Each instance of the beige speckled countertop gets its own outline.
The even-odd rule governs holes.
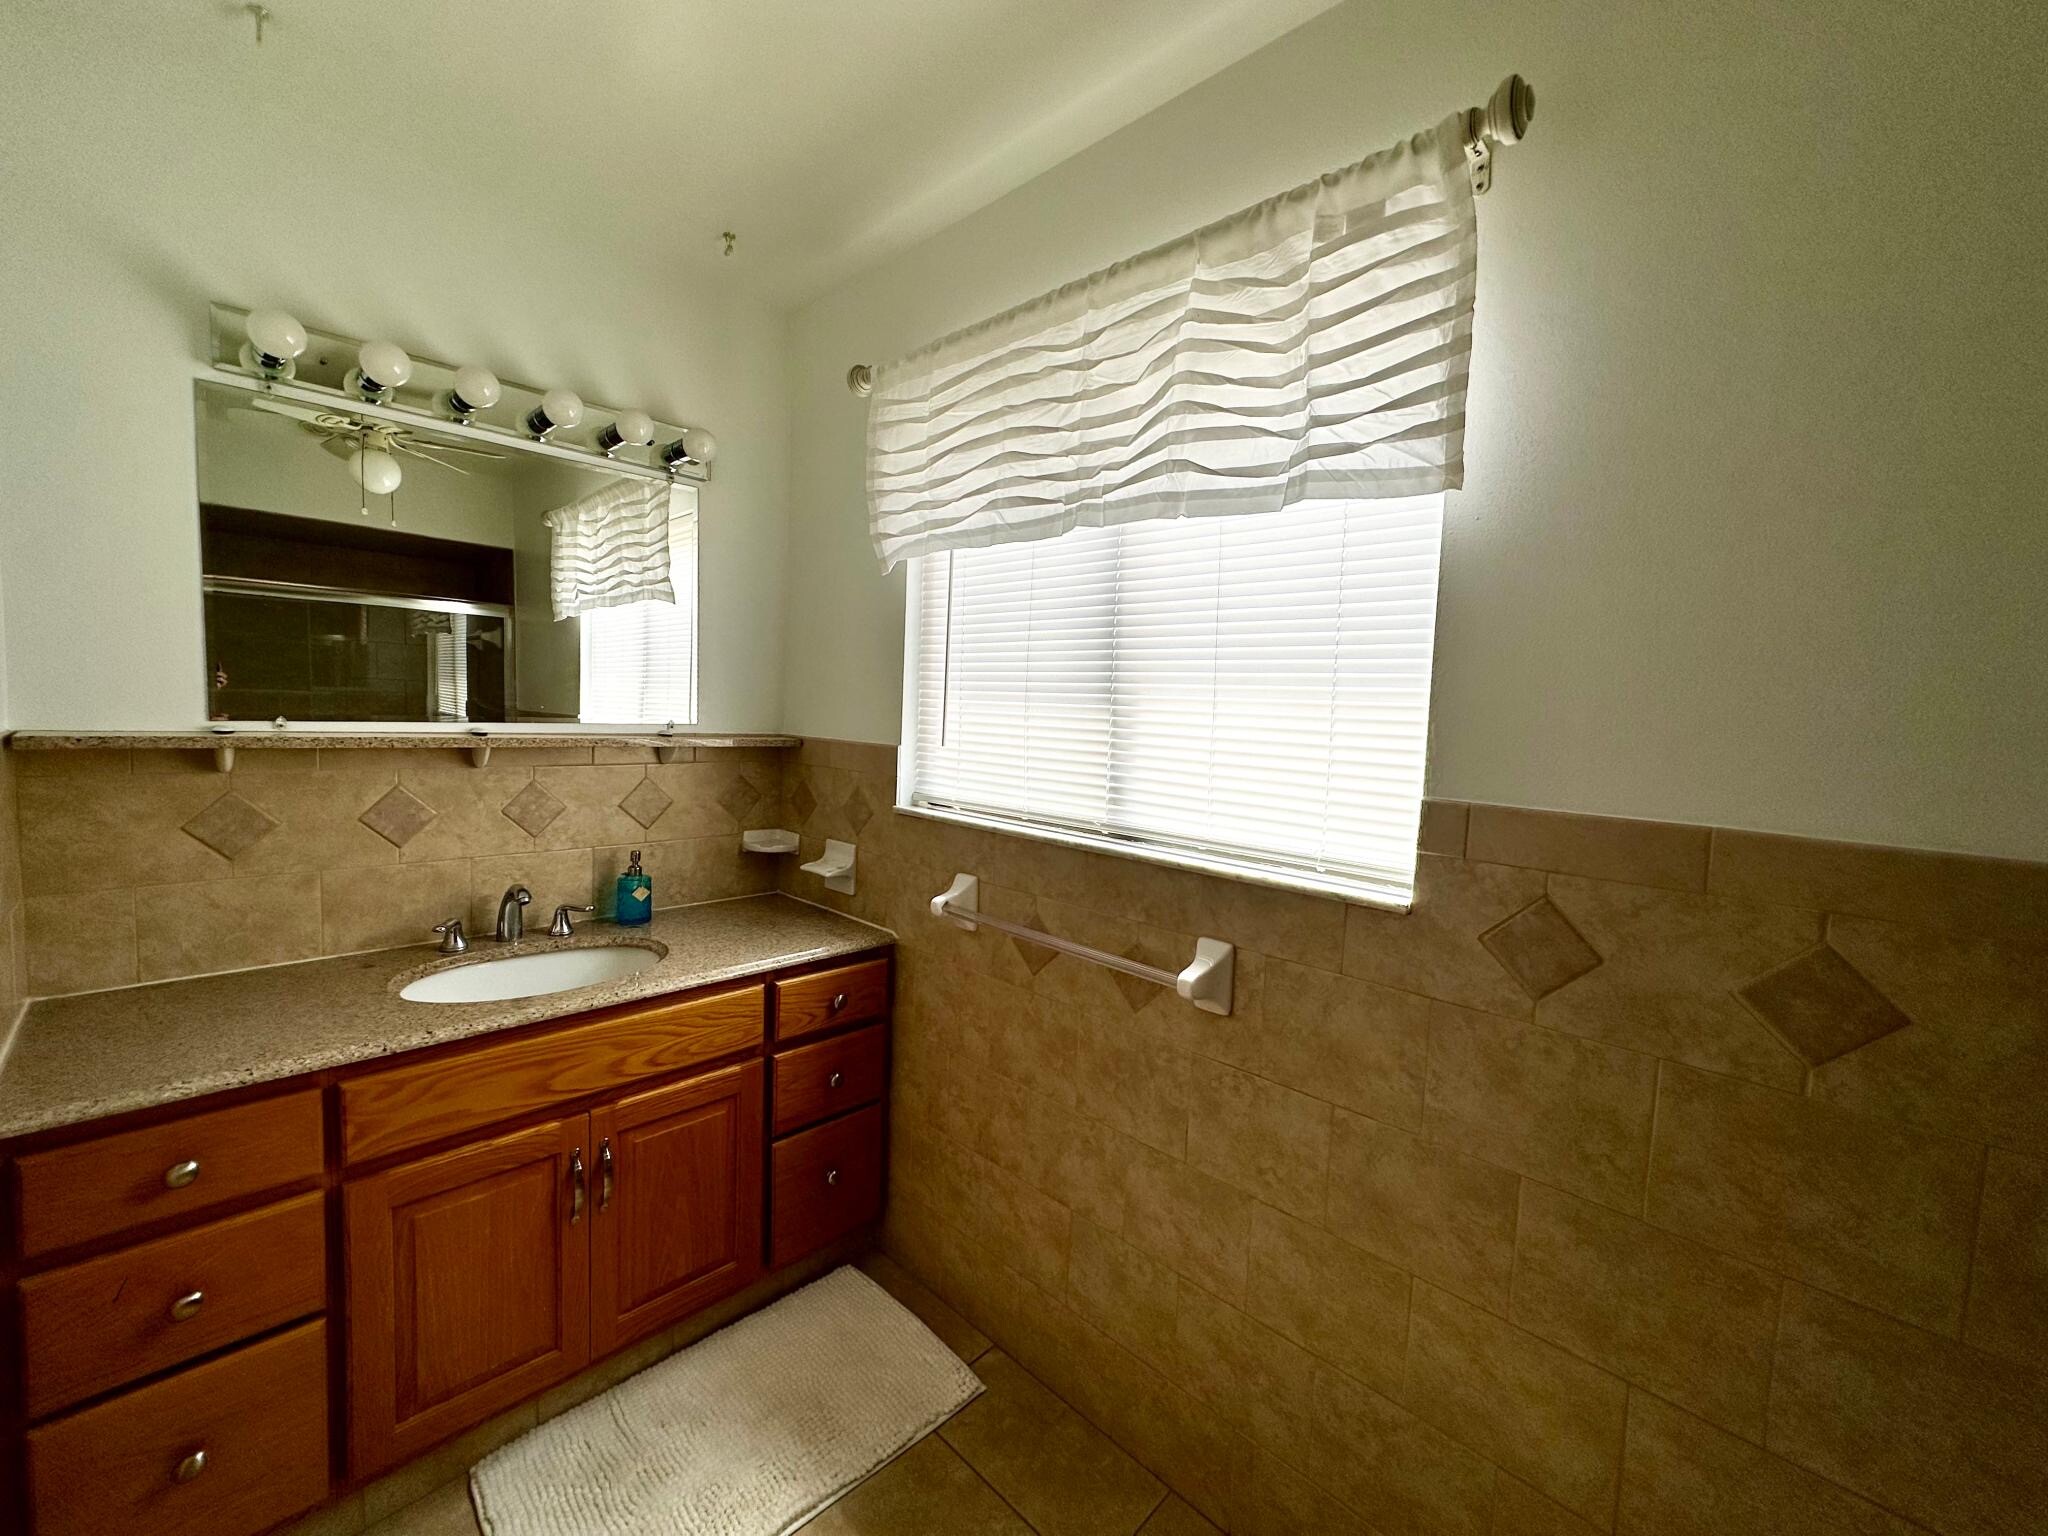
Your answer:
[[[456,1041],[570,1014],[849,954],[894,942],[891,932],[782,895],[764,895],[662,910],[644,927],[626,929],[594,922],[570,940],[535,938],[510,947],[479,939],[461,961],[418,946],[43,1000],[31,1003],[0,1069],[0,1137],[11,1137]],[[659,964],[630,977],[538,997],[483,1003],[421,1003],[402,1000],[397,989],[417,975],[466,961],[623,941],[665,951]]]

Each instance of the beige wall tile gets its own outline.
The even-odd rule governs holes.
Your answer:
[[[2048,1163],[1993,1150],[1989,1157],[1964,1332],[1969,1344],[2048,1371]]]
[[[1776,1276],[1603,1207],[1527,1181],[1523,1187],[1510,1319],[1518,1325],[1753,1440],[1761,1441],[1781,1283]]]
[[[1229,1529],[1234,1536],[1377,1536],[1360,1517],[1327,1492],[1263,1448],[1252,1447],[1240,1454],[1232,1475]]]
[[[1605,1529],[1580,1518],[1513,1476],[1501,1471],[1496,1477],[1495,1500],[1490,1536],[1596,1536]]]
[[[528,888],[532,898],[524,913],[525,932],[545,935],[553,908],[560,904],[594,905],[593,855],[587,847],[557,851],[510,854],[470,861],[469,905],[469,933],[491,935],[504,892],[516,885]]]
[[[1739,1532],[1783,1532],[1806,1536],[1915,1536],[1921,1529],[1823,1479],[1642,1392],[1631,1392],[1622,1486],[1616,1529],[1620,1536],[1727,1536]]]
[[[388,775],[319,773],[260,776],[245,780],[238,771],[232,778],[237,792],[279,821],[278,828],[232,860],[236,877],[257,873],[278,873],[396,863],[400,851],[360,821],[360,815],[393,787],[395,780]]]
[[[1198,1058],[1192,1067],[1188,1113],[1187,1158],[1189,1164],[1294,1215],[1319,1218],[1323,1210],[1332,1110],[1327,1103],[1217,1062]]]
[[[1830,918],[1828,939],[1852,965],[1914,1021],[1912,1025],[1815,1070],[1812,1093],[1836,1103],[1906,1120],[1935,1131],[1988,1142],[2040,1158],[2048,1152],[2048,983],[2048,945],[1965,938],[1853,918]]]
[[[1176,1374],[1180,1282],[1172,1267],[1124,1242],[1117,1234],[1079,1217],[1073,1223],[1066,1291],[1076,1311],[1101,1331],[1164,1373]]]
[[[1710,830],[1702,826],[1476,804],[1471,806],[1466,845],[1466,858],[1574,875],[1683,890],[1705,890]]]
[[[1307,1436],[1312,1415],[1316,1359],[1306,1350],[1194,1285],[1179,1287],[1176,1377],[1205,1409],[1233,1431],[1283,1453],[1293,1451]]]
[[[1074,1037],[1075,1106],[1083,1113],[1177,1158],[1185,1151],[1189,1108],[1190,1055],[1186,1050],[1127,1024],[1117,1028],[1106,1007],[1088,1009],[1077,1022]]]
[[[1420,852],[1457,858],[1465,857],[1468,821],[1470,808],[1465,802],[1431,800],[1423,801],[1417,845]]]
[[[1713,842],[1709,888],[1717,893],[1884,920],[1924,925],[1966,934],[2034,939],[2048,926],[2048,864],[1864,845],[1716,828]]]
[[[1767,1443],[1772,1451],[1949,1536],[2017,1536],[2048,1524],[2048,1376],[1929,1334],[1797,1284],[1787,1289]]]
[[[1407,1333],[1410,1279],[1404,1271],[1319,1228],[1262,1205],[1253,1210],[1245,1310],[1251,1318],[1391,1397],[1400,1392]]]
[[[1078,1037],[1094,1024],[1077,1018],[1073,1009],[1011,989],[1006,998],[1014,1005],[985,1019],[989,1067],[1025,1087],[1070,1105],[1076,1102],[1078,1089]]]
[[[118,888],[99,894],[29,897],[21,905],[28,996],[49,996],[132,984],[139,979],[132,891]]]
[[[533,836],[506,814],[503,808],[534,783],[530,768],[502,765],[494,753],[491,765],[481,770],[460,762],[406,768],[399,776],[401,786],[435,812],[435,819],[405,843],[398,855],[405,862],[423,862],[527,851],[538,846]]]
[[[1620,1379],[1437,1288],[1418,1282],[1413,1297],[1404,1402],[1421,1417],[1520,1476],[1575,1513],[1604,1526],[1612,1510],[1621,1455],[1627,1389]]]
[[[321,883],[319,873],[309,870],[294,874],[263,876],[182,886],[147,888],[137,895],[136,928],[138,975],[142,982],[309,959],[322,953]]]
[[[326,871],[321,876],[321,911],[324,947],[330,954],[433,941],[431,927],[455,917],[469,918],[471,905],[470,866],[466,859],[435,863]]]
[[[1341,969],[1347,974],[1412,993],[1519,1018],[1530,1016],[1531,1004],[1527,994],[1480,942],[1480,935],[1543,896],[1544,878],[1541,872],[1423,854],[1418,858],[1414,907],[1404,915],[1363,907],[1350,907]]]
[[[1556,875],[1549,882],[1550,899],[1604,957],[1602,965],[1538,1003],[1535,1020],[1553,1029],[1797,1092],[1804,1083],[1805,1066],[1780,1039],[1733,995],[1738,988],[1820,942],[1823,920],[1812,912]]]
[[[1902,1125],[1670,1064],[1663,1073],[1646,1215],[1652,1223],[1909,1320],[1952,1334],[1959,1325],[1984,1149],[1920,1134]]]
[[[1313,1425],[1301,1449],[1303,1468],[1314,1482],[1334,1492],[1376,1530],[1392,1533],[1426,1533],[1430,1536],[1484,1536],[1489,1519],[1495,1468],[1489,1461],[1388,1399],[1323,1364],[1316,1373]]]
[[[555,849],[581,849],[628,844],[636,839],[677,841],[688,835],[735,830],[730,818],[722,818],[720,824],[693,830],[682,818],[671,822],[672,807],[649,828],[626,812],[620,805],[643,781],[660,784],[653,776],[696,765],[644,769],[628,765],[601,767],[587,764],[576,766],[543,766],[535,768],[532,779],[563,802],[564,809],[535,840],[535,847]]]
[[[1264,965],[1261,1004],[1264,1022],[1256,1038],[1256,1060],[1234,1062],[1282,1084],[1381,1121],[1417,1131],[1422,1127],[1429,1004],[1418,996],[1356,979],[1279,960]]]
[[[1601,957],[1550,899],[1541,899],[1481,935],[1481,943],[1519,983],[1532,999],[1540,1000],[1600,965]]]
[[[24,891],[31,895],[54,895],[148,883],[178,883],[228,877],[234,866],[181,828],[220,796],[221,788],[214,778],[149,775],[99,778],[22,777],[17,788],[22,831],[21,862]]]
[[[1507,1311],[1514,1252],[1518,1176],[1390,1126],[1340,1111],[1334,1115],[1325,1225],[1335,1234],[1378,1257],[1504,1315]]]
[[[1127,1165],[1122,1230],[1126,1240],[1166,1262],[1180,1274],[1226,1300],[1242,1300],[1247,1272],[1251,1198],[1222,1181],[1148,1148],[1137,1147]]]
[[[1643,1055],[1443,1004],[1432,1011],[1426,1131],[1432,1141],[1451,1144],[1480,1158],[1623,1210],[1640,1209],[1658,1064]]]

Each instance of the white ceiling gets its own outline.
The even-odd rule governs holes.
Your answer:
[[[366,132],[392,154],[407,140],[440,162],[432,174],[460,176],[467,200],[526,199],[540,218],[591,220],[603,242],[632,263],[714,261],[773,301],[796,302],[982,206],[1322,11],[1334,0],[694,0],[349,0],[275,0],[261,51],[239,0],[155,0],[142,26],[115,43],[100,11],[71,11],[84,48],[145,48],[156,68],[189,70],[182,54],[208,58],[225,123],[246,129],[249,91],[272,81],[285,104],[260,131],[364,145]],[[730,264],[719,255],[723,229],[740,236]]]

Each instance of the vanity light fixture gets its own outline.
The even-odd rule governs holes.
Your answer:
[[[295,317],[281,310],[253,310],[246,318],[247,340],[240,350],[240,359],[244,368],[272,379],[291,379],[296,373],[296,358],[305,352],[308,344],[307,332]]]
[[[344,381],[345,390],[373,403],[387,403],[398,388],[410,380],[413,369],[412,361],[402,348],[388,341],[370,341],[360,349],[357,366],[349,371]]]
[[[500,381],[490,370],[475,365],[469,365],[457,369],[452,387],[444,400],[445,406],[459,422],[468,425],[477,413],[496,404],[502,395]]]
[[[640,410],[626,410],[601,430],[596,439],[596,446],[609,457],[615,457],[619,449],[626,446],[644,447],[652,443],[655,432],[655,424],[650,416]]]
[[[545,440],[557,429],[572,429],[580,423],[584,409],[582,400],[574,392],[564,389],[546,391],[538,405],[528,413],[525,424],[529,434],[537,440]]]
[[[680,437],[664,446],[660,452],[661,461],[672,469],[685,464],[709,465],[716,456],[717,443],[713,434],[701,428],[685,428]]]

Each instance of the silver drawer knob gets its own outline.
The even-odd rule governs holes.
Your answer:
[[[842,1085],[843,1079],[843,1074],[835,1071],[830,1076],[828,1080],[828,1088],[836,1089]]]
[[[163,1177],[165,1186],[172,1189],[182,1189],[194,1183],[200,1174],[200,1162],[188,1159],[171,1165],[166,1171]]]
[[[825,1176],[825,1181],[828,1186],[836,1186],[839,1179],[839,1171],[836,1169],[830,1169]]]
[[[830,1011],[836,1013],[844,1009],[848,1001],[848,995],[842,992],[834,995],[830,1004]]]
[[[170,1307],[170,1316],[175,1321],[182,1321],[190,1319],[200,1311],[205,1298],[203,1290],[196,1290],[176,1299]]]
[[[174,1480],[180,1484],[191,1483],[204,1472],[209,1462],[204,1448],[186,1455],[177,1465],[174,1471]]]

